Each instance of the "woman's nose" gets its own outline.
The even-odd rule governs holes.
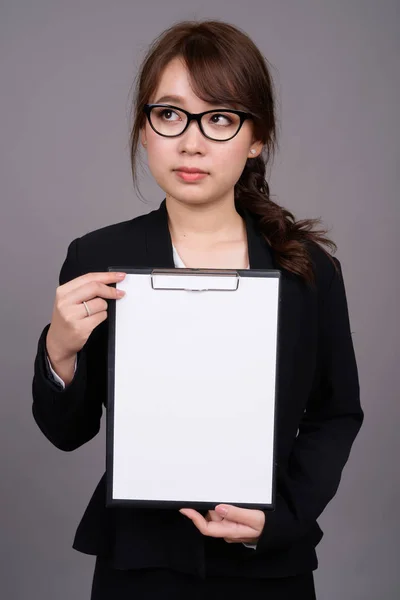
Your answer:
[[[185,132],[182,135],[180,141],[180,150],[184,149],[190,152],[194,152],[203,151],[206,143],[206,139],[203,135],[200,129],[199,125],[196,121],[192,120]]]

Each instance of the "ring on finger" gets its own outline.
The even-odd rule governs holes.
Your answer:
[[[87,316],[87,317],[91,316],[91,312],[86,302],[87,301],[84,301],[82,302],[86,310]]]

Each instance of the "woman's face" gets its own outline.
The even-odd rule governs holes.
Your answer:
[[[157,183],[167,194],[180,202],[201,204],[228,198],[233,199],[233,189],[241,174],[247,159],[256,157],[262,151],[262,143],[256,142],[252,143],[252,122],[246,118],[237,136],[225,142],[213,141],[203,136],[196,122],[192,121],[184,133],[177,137],[169,138],[158,135],[151,127],[147,119],[141,133],[141,142],[147,150],[149,168]],[[229,106],[213,105],[203,101],[194,94],[190,86],[187,69],[179,58],[175,58],[166,67],[156,90],[149,102],[168,104],[196,113],[217,108],[229,109]],[[195,181],[184,181],[175,171],[182,166],[192,168],[198,168],[207,172],[206,176]],[[178,96],[182,99],[159,100],[164,96]],[[256,153],[250,153],[251,148],[255,149]]]

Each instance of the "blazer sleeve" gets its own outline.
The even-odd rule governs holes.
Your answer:
[[[334,271],[327,291],[323,297],[319,315],[319,342],[317,375],[285,470],[278,471],[279,490],[276,495],[276,506],[274,511],[266,511],[265,525],[257,545],[256,553],[286,549],[309,532],[338,489],[342,471],[348,459],[352,445],[362,424],[364,415],[360,402],[358,373],[350,328],[347,302],[340,261],[333,257],[339,271]]]
[[[46,438],[56,447],[65,451],[71,451],[79,447],[94,437],[99,432],[102,413],[102,403],[105,403],[106,387],[105,375],[106,371],[106,359],[105,344],[99,344],[99,331],[104,321],[92,333],[85,345],[78,354],[75,374],[73,380],[64,389],[50,375],[47,361],[46,336],[51,323],[46,325],[39,338],[34,365],[34,374],[32,384],[32,395],[33,399],[32,412],[35,421]],[[59,277],[59,284],[62,285],[82,274],[78,259],[79,237],[70,243]]]

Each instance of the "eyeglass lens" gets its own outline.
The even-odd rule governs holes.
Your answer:
[[[237,132],[240,126],[240,118],[237,114],[226,111],[216,111],[203,115],[201,121],[203,129],[206,135],[217,140],[222,140],[230,138]],[[164,107],[153,107],[151,113],[151,122],[156,131],[162,135],[169,136],[179,135],[183,130],[187,123],[187,115],[181,111]]]

